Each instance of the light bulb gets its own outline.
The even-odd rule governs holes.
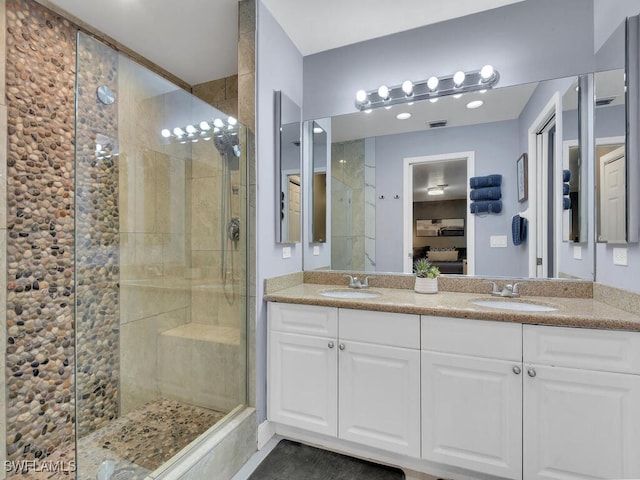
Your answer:
[[[377,93],[378,93],[378,96],[384,100],[388,99],[389,97],[389,88],[385,85],[381,85],[383,86],[380,86]]]
[[[313,133],[318,134],[322,133],[325,131],[320,127],[314,127],[313,129]]]
[[[185,128],[187,133],[189,134],[193,134],[197,132],[197,129],[192,125],[187,125]]]
[[[403,91],[407,96],[411,96],[413,93],[413,83],[409,80],[407,80],[402,83],[402,89]]]
[[[465,73],[461,71],[458,71],[454,74],[453,79],[454,83],[457,87],[461,86],[464,81],[466,77]]]
[[[439,83],[439,79],[437,77],[433,76],[427,80],[427,85],[430,90],[435,90],[437,87]]]
[[[237,119],[235,117],[231,116],[229,116],[227,120],[228,124],[234,126],[237,124]]]
[[[358,90],[356,94],[356,101],[359,103],[364,104],[367,100],[367,95],[366,91],[362,90]]]
[[[480,74],[483,80],[486,81],[492,78],[494,74],[494,68],[490,65],[487,65],[483,66],[480,72]]]
[[[180,127],[175,127],[177,128],[174,128],[173,132],[176,136],[180,137],[186,134],[185,133]]]
[[[481,100],[475,100],[470,102],[465,106],[469,109],[474,109],[478,108],[483,105],[484,102]]]
[[[199,125],[199,126],[201,130],[206,131],[210,129],[211,128],[208,122],[206,121],[201,121]]]
[[[167,138],[169,138],[171,136],[171,132],[170,130],[165,128],[161,132],[162,137]]]
[[[215,127],[222,128],[224,127],[224,123],[221,119],[217,118],[213,121]]]

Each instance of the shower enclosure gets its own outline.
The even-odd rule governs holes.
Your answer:
[[[246,216],[247,200],[245,129],[235,119],[205,103],[91,37],[79,33],[77,55],[75,219],[76,327],[76,447],[77,479],[141,478],[158,468],[246,401]]]

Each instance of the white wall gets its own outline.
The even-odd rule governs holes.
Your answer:
[[[256,140],[257,188],[256,209],[257,227],[256,254],[257,260],[256,277],[257,302],[256,310],[256,397],[258,420],[262,422],[266,417],[266,306],[263,301],[264,279],[302,270],[302,249],[299,244],[292,245],[292,258],[282,259],[282,246],[275,243],[275,230],[276,208],[278,195],[275,190],[275,177],[274,138],[275,134],[274,115],[274,91],[279,89],[302,108],[302,56],[262,2],[257,1],[256,74],[257,95],[256,102]]]

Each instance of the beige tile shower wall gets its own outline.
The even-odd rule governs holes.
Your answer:
[[[163,357],[168,356],[175,362],[188,362],[176,353],[163,350],[160,340],[162,333],[189,322],[191,317],[190,248],[190,185],[191,169],[189,145],[175,145],[161,146],[159,131],[171,122],[170,115],[177,113],[168,107],[174,104],[170,97],[186,95],[182,90],[161,96],[153,92],[156,86],[149,83],[149,75],[141,76],[140,67],[122,56],[120,62],[119,100],[121,107],[119,118],[120,148],[120,180],[119,201],[120,205],[121,319],[121,390],[120,401],[123,415],[163,393],[163,386],[159,380],[159,366]]]
[[[192,93],[203,100],[212,105],[219,110],[237,118],[238,116],[238,75],[235,75],[195,85],[192,88]]]

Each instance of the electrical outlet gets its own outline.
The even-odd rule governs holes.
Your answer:
[[[613,248],[613,261],[614,265],[628,266],[628,252],[627,248]]]
[[[290,246],[286,246],[282,248],[282,258],[284,259],[291,258],[292,253],[291,252],[291,248]]]
[[[582,247],[578,245],[579,246],[573,246],[573,258],[577,260],[582,260]]]
[[[319,256],[320,252],[320,247],[318,246],[313,246],[313,255],[315,256]]]
[[[495,248],[506,248],[508,245],[508,240],[506,235],[494,235],[490,236],[490,247]]]

